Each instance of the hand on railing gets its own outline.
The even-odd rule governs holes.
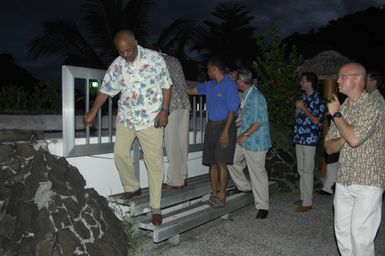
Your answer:
[[[90,125],[91,128],[92,126],[93,128],[94,124],[95,115],[94,115],[90,112],[86,113],[85,114],[83,117],[83,124],[86,126]]]

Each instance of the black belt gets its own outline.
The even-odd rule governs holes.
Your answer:
[[[226,120],[214,121],[209,120],[208,122],[213,125],[218,125],[222,124],[226,122]]]

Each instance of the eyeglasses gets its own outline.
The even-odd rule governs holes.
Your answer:
[[[344,80],[346,77],[353,76],[357,76],[362,74],[356,73],[354,74],[339,74],[337,75],[338,79]]]

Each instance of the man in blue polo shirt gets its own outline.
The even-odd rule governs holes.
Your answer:
[[[207,104],[208,116],[209,121],[206,126],[204,140],[203,159],[202,161],[204,165],[210,165],[210,181],[213,195],[208,199],[208,204],[215,208],[222,207],[225,205],[226,193],[228,182],[229,173],[227,168],[227,164],[232,164],[236,145],[236,136],[235,113],[237,112],[240,102],[238,91],[234,80],[230,79],[225,73],[225,63],[219,58],[215,57],[211,57],[208,63],[208,73],[210,80],[204,83],[199,84],[195,87],[188,87],[188,93],[191,95],[205,95]]]
[[[296,103],[296,117],[294,129],[294,137],[293,141],[295,145],[297,162],[297,169],[300,176],[300,181],[299,185],[300,189],[300,200],[296,202],[298,206],[296,210],[298,212],[306,212],[312,209],[313,181],[315,163],[315,151],[321,135],[322,119],[324,112],[324,105],[321,99],[319,92],[317,91],[318,81],[316,74],[309,72],[303,73],[300,83],[301,89],[305,92]]]

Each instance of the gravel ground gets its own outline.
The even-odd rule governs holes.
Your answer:
[[[245,255],[272,256],[288,255],[293,256],[326,256],[339,255],[333,231],[333,217],[332,196],[315,195],[312,210],[305,213],[296,213],[294,203],[298,198],[297,194],[278,194],[271,195],[269,216],[266,220],[255,219],[256,209],[251,205],[232,213],[229,219],[218,219],[181,234],[179,245],[173,245],[167,242],[163,242],[156,244],[152,242],[151,238],[147,238],[137,250],[135,255],[173,256],[188,255],[232,255],[241,256]],[[375,242],[377,256],[385,255],[385,222],[384,216]]]

